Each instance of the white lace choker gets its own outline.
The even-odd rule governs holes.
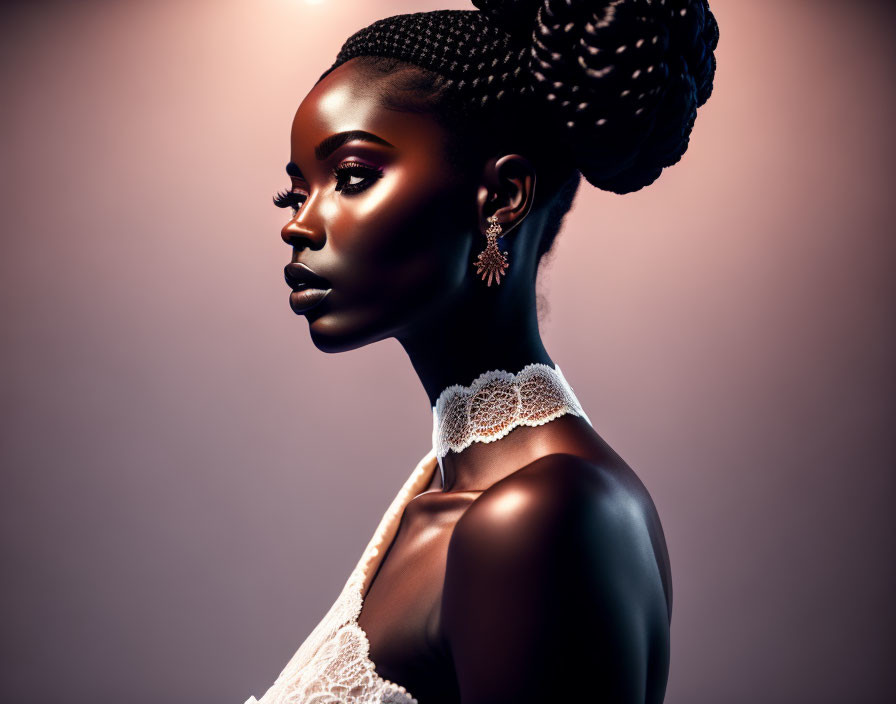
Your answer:
[[[520,425],[535,426],[542,425],[567,413],[579,416],[591,423],[558,366],[551,367],[542,363],[530,363],[517,373],[498,370],[484,372],[468,386],[455,384],[442,390],[433,409],[433,446],[442,470],[442,459],[450,450],[460,452],[474,442],[492,442],[501,438]]]

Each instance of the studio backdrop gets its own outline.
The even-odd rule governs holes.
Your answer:
[[[431,408],[403,351],[393,339],[338,356],[321,353],[310,342],[306,320],[291,313],[282,271],[290,252],[279,237],[284,215],[270,199],[285,184],[290,125],[298,104],[350,34],[379,18],[403,12],[473,7],[462,0],[220,0],[4,2],[0,24],[3,255],[0,259],[3,315],[0,517],[0,701],[12,704],[79,704],[91,702],[235,704],[262,693],[333,601],[391,498],[431,443]],[[702,109],[684,159],[645,190],[622,196],[583,186],[538,285],[543,338],[600,433],[639,474],[656,502],[668,540],[674,588],[669,704],[835,704],[892,702],[896,594],[894,336],[894,13],[882,2],[710,0],[721,29],[714,95]]]

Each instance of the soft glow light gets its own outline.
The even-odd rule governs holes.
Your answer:
[[[306,4],[311,5],[315,5],[320,4],[324,2],[324,0],[304,0]]]
[[[515,492],[506,492],[501,496],[494,499],[492,506],[495,516],[511,517],[526,504],[526,494],[520,490]]]

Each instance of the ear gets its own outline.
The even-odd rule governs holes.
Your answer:
[[[483,169],[481,182],[478,191],[478,215],[481,231],[485,232],[489,224],[487,218],[492,215],[496,216],[505,236],[509,231],[522,222],[531,208],[534,200],[536,178],[534,165],[525,157],[518,154],[511,154],[489,158]]]

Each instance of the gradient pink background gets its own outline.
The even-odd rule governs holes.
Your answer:
[[[284,186],[290,122],[298,103],[352,31],[398,12],[471,6],[461,0],[146,2],[19,3],[5,6],[2,28],[3,272],[2,576],[0,700],[17,704],[97,702],[238,704],[264,691],[335,598],[391,498],[430,444],[431,417],[425,394],[401,349],[393,340],[350,353],[327,356],[312,347],[305,320],[290,313],[281,271],[290,253],[278,236],[284,215],[269,204],[273,191]],[[621,197],[584,186],[540,286],[550,305],[543,324],[546,343],[602,435],[638,471],[660,509],[670,549],[675,593],[672,661],[667,703],[892,702],[896,645],[894,545],[894,225],[894,16],[883,3],[712,0],[721,29],[715,94],[701,111],[685,158],[643,192]]]

